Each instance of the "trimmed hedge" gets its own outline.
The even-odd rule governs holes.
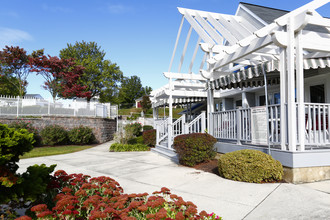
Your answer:
[[[227,153],[220,157],[218,164],[219,174],[224,178],[238,181],[259,183],[263,182],[267,182],[280,181],[283,175],[283,168],[280,162],[271,157],[271,156],[260,151],[246,149]]]
[[[143,136],[144,144],[149,145],[147,146],[154,147],[156,144],[156,129],[151,129],[153,130],[148,130],[143,132]]]
[[[87,127],[81,125],[81,126],[73,128],[73,129],[68,132],[68,137],[70,142],[74,144],[80,144],[78,145],[84,144],[88,144],[92,143],[95,139],[95,137],[93,133],[91,128]]]
[[[40,133],[42,138],[42,141],[44,145],[56,145],[67,144],[68,142],[68,131],[65,130],[62,126],[56,125],[49,125],[42,129]]]
[[[214,150],[214,144],[216,143],[216,139],[210,135],[206,133],[194,133],[192,134],[180,135],[174,138],[174,142],[173,146],[179,158],[179,163],[185,165],[189,166],[193,166],[200,163],[214,159],[216,153]]]
[[[143,144],[125,144],[115,143],[111,145],[109,151],[114,152],[119,152],[136,151],[149,151],[150,149],[149,147]]]

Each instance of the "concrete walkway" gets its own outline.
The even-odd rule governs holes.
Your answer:
[[[238,182],[227,180],[213,174],[181,166],[176,164],[170,160],[153,152],[107,152],[111,143],[109,142],[93,148],[75,153],[61,155],[27,159],[21,159],[19,165],[20,167],[19,172],[24,172],[28,166],[43,163],[47,165],[57,164],[56,170],[62,169],[69,173],[82,173],[94,176],[100,176],[104,175],[109,176],[117,180],[124,189],[124,193],[139,193],[146,192],[151,193],[158,190],[162,187],[167,187],[174,193],[183,197],[184,200],[191,201],[197,205],[200,211],[214,212],[225,219],[231,220],[240,219],[309,219],[330,219],[330,181],[325,181],[316,183],[295,185],[291,184],[257,184]]]

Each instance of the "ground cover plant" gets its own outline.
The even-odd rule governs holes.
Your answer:
[[[216,139],[210,135],[206,133],[194,133],[192,134],[180,135],[174,138],[174,142],[173,147],[178,155],[180,164],[188,166],[193,166],[199,163],[214,159],[216,153],[214,149],[214,144],[216,143]]]
[[[219,174],[223,177],[229,179],[238,181],[259,183],[264,182],[271,182],[278,181],[282,180],[283,174],[283,168],[280,162],[271,157],[271,156],[260,151],[254,150],[246,149],[244,150],[240,150],[224,154],[219,159],[218,164]]]
[[[54,207],[44,204],[38,204],[31,208],[34,215],[20,217],[19,219],[29,220],[33,218],[40,219],[183,219],[222,219],[213,213],[209,214],[204,211],[198,213],[196,205],[191,202],[187,202],[175,194],[171,194],[170,190],[164,187],[160,191],[154,192],[152,196],[146,193],[140,194],[125,194],[122,188],[117,181],[109,177],[104,176],[92,178],[86,175],[80,174],[73,174],[69,175],[64,171],[60,170],[55,172],[52,186],[58,189],[58,193],[54,196]]]
[[[136,151],[149,151],[150,149],[149,147],[143,144],[127,144],[113,143],[110,147],[109,151],[114,152],[119,152]]]

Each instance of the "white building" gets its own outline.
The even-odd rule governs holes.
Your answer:
[[[315,10],[329,2],[329,0],[315,0],[291,12],[244,3],[240,3],[235,15],[224,14],[179,8],[182,18],[174,52],[175,54],[183,23],[188,22],[189,27],[181,59],[186,56],[186,49],[193,31],[198,35],[197,45],[192,58],[196,57],[196,50],[205,54],[198,74],[193,74],[190,70],[186,73],[171,73],[173,57],[168,72],[163,74],[170,80],[168,85],[154,93],[153,105],[156,119],[157,107],[168,103],[170,108],[184,98],[194,102],[200,99],[207,99],[207,110],[188,123],[185,116],[174,122],[171,115],[167,120],[157,122],[157,137],[158,149],[172,150],[173,138],[179,134],[206,131],[218,139],[216,146],[218,152],[224,153],[241,149],[256,149],[269,153],[291,171],[293,182],[330,179],[330,110],[330,20],[323,17]],[[177,69],[181,69],[182,61]]]

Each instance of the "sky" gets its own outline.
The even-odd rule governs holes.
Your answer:
[[[240,1],[234,0],[104,0],[28,0],[0,0],[1,5],[0,12],[0,47],[2,48],[6,45],[20,46],[30,53],[35,50],[44,48],[46,54],[53,56],[59,56],[59,51],[64,48],[70,43],[85,41],[95,41],[106,53],[106,58],[117,64],[126,76],[136,75],[140,77],[143,85],[156,89],[166,84],[168,80],[162,74],[168,70],[181,18],[176,7],[181,7],[234,15]],[[293,10],[311,1],[308,0],[246,0],[243,2],[286,10]],[[50,94],[42,88],[43,77],[31,74],[28,79],[27,93],[34,94],[40,94],[45,98],[50,98]],[[330,8],[329,4],[317,11],[322,15],[330,18]],[[176,57],[176,62],[181,57]]]

